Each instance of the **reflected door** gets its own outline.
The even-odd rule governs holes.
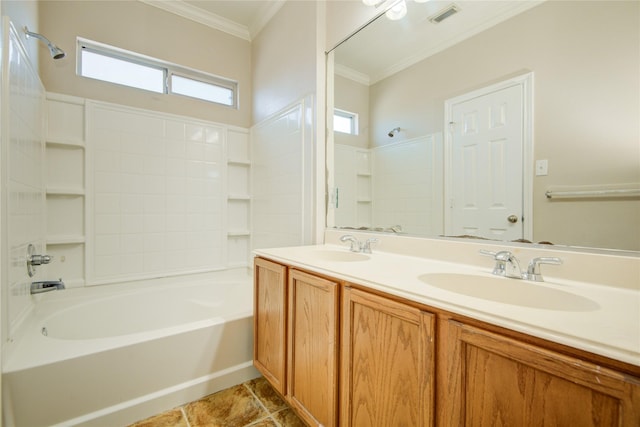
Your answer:
[[[451,135],[451,161],[446,172],[449,186],[448,210],[445,214],[448,235],[471,235],[500,240],[513,240],[523,238],[523,91],[522,86],[516,85],[477,96],[452,104],[450,129]]]

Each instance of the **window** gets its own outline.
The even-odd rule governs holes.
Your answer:
[[[237,108],[237,82],[194,70],[167,63],[160,60],[99,43],[78,38],[78,56],[77,73],[81,76],[159,93],[180,95]]]
[[[334,109],[334,131],[345,133],[353,135],[358,135],[358,115],[347,111],[338,109]]]

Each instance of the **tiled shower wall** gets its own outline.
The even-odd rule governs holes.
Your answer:
[[[250,240],[249,210],[250,206],[248,130],[179,116],[53,94],[48,94],[49,128],[47,150],[49,186],[47,191],[48,249],[60,261],[48,267],[54,277],[60,276],[73,285],[108,283],[140,278],[157,277],[248,265]]]
[[[371,149],[365,149],[342,145],[335,145],[335,171],[338,202],[335,215],[336,227],[369,227],[386,229],[400,224],[403,232],[414,234],[433,235],[443,234],[443,148],[441,134],[433,134],[405,141]]]
[[[300,101],[269,118],[252,129],[252,224],[253,248],[279,247],[311,244],[314,220],[312,205],[314,171],[312,162],[313,154],[313,96],[308,96]]]
[[[3,249],[8,255],[8,272],[7,283],[3,279],[2,288],[4,305],[3,310],[3,336],[10,338],[16,326],[32,305],[28,287],[33,280],[42,280],[43,272],[39,267],[34,278],[28,277],[26,265],[27,246],[32,243],[40,254],[44,249],[44,188],[43,184],[44,148],[43,114],[44,98],[44,91],[36,71],[31,64],[15,29],[9,25],[8,18],[2,22],[2,38],[5,42],[3,49],[3,64],[8,64],[8,73],[3,76],[5,86],[9,88],[7,95],[2,101],[2,164],[4,187],[3,202],[7,221],[1,232],[7,244]]]
[[[443,233],[443,168],[443,148],[442,137],[439,133],[416,138],[411,140],[372,149],[373,171],[372,183],[373,215],[375,223],[384,228],[400,224],[404,232],[425,235],[438,235]]]

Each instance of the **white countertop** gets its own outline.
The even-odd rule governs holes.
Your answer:
[[[549,279],[542,283],[499,278],[491,274],[491,263],[485,268],[469,265],[376,251],[360,261],[331,261],[319,256],[319,251],[348,252],[347,247],[332,245],[316,245],[254,250],[255,254],[297,267],[361,285],[458,314],[467,316],[496,325],[635,365],[640,367],[640,292],[636,290],[557,279]],[[524,304],[513,304],[465,295],[429,284],[429,274],[451,274],[471,275],[505,280],[505,286],[522,284],[535,291],[536,299]],[[554,298],[560,295],[568,296],[579,303],[563,308]]]

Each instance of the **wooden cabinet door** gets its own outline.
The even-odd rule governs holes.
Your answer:
[[[287,267],[261,258],[255,258],[254,265],[254,366],[258,369],[277,391],[284,395],[286,390],[285,372],[286,354],[286,294]]]
[[[438,395],[436,400],[439,408],[438,426],[551,426],[555,427],[624,426],[640,426],[640,386],[638,380],[585,361],[453,321],[441,321],[438,331]]]
[[[292,269],[288,281],[289,303],[288,374],[287,399],[291,405],[309,425],[331,427],[337,425],[338,319],[338,304],[339,288],[338,283]]]
[[[423,427],[433,425],[434,315],[410,306],[355,289],[345,288],[343,300],[340,427],[355,426],[369,427],[376,426],[412,426]]]

